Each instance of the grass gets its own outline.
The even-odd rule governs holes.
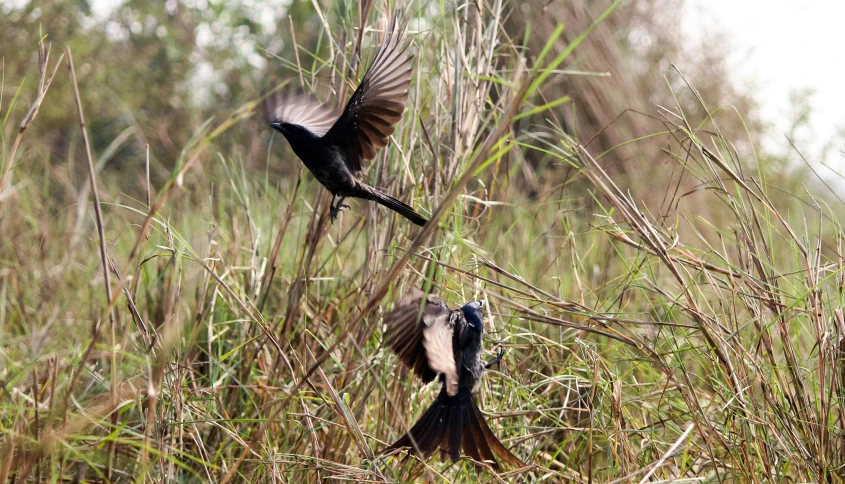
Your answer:
[[[418,49],[413,94],[392,142],[369,167],[368,180],[418,207],[437,222],[421,230],[373,204],[356,203],[333,225],[327,221],[329,197],[307,172],[278,178],[252,168],[238,147],[218,151],[233,126],[249,123],[268,132],[245,105],[198,128],[166,182],[150,187],[146,175],[97,170],[96,152],[86,158],[90,188],[82,183],[73,158],[57,160],[22,130],[10,148],[3,137],[4,185],[0,195],[0,481],[315,481],[320,480],[407,481],[696,482],[843,482],[845,459],[843,271],[841,209],[804,190],[784,188],[762,159],[736,149],[718,127],[724,108],[701,120],[687,119],[681,105],[655,109],[666,130],[638,141],[669,160],[644,201],[632,198],[624,177],[604,169],[586,142],[562,127],[555,113],[569,104],[541,96],[578,43],[558,50],[558,28],[546,48],[528,56],[499,26],[507,7],[497,2],[481,15],[469,8],[430,16],[426,31],[410,33]],[[480,406],[505,444],[531,467],[498,474],[465,461],[456,464],[379,457],[379,450],[402,434],[436,396],[433,386],[421,387],[382,345],[381,315],[406,289],[430,283],[451,304],[487,298],[485,357],[506,348],[502,370],[489,373],[479,395]],[[357,36],[334,27],[332,51],[351,59]],[[267,148],[266,163],[299,165],[278,137]],[[333,70],[334,91],[349,91],[354,74]],[[331,67],[330,59],[313,59],[323,72],[298,71],[308,84]],[[74,79],[59,75],[49,89],[69,89]],[[24,109],[6,100],[9,125]],[[678,94],[705,104],[691,88]],[[43,54],[41,76],[54,72]],[[304,67],[312,64],[311,54],[300,48]]]

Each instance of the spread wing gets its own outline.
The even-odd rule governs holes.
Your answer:
[[[408,95],[411,77],[411,56],[408,50],[409,45],[403,41],[403,30],[398,27],[398,13],[391,21],[388,31],[370,66],[337,122],[328,133],[330,140],[345,149],[347,166],[354,172],[360,171],[365,161],[373,159],[376,154],[376,149],[386,146],[389,137],[395,130],[394,126],[401,118]]]
[[[404,296],[393,310],[385,315],[384,320],[386,325],[385,342],[399,357],[401,361],[426,382],[430,382],[440,373],[444,373],[449,381],[453,381],[457,391],[457,369],[452,348],[452,340],[454,321],[453,312],[449,310],[444,301],[433,295],[424,295],[420,290],[414,290]]]
[[[322,136],[328,133],[338,118],[329,107],[318,102],[314,96],[300,89],[285,87],[269,95],[264,102],[264,107],[267,121],[272,127],[275,123],[282,124],[294,124],[302,126],[318,136]]]

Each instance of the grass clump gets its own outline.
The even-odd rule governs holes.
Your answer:
[[[665,157],[667,179],[654,180],[649,199],[633,199],[624,174],[605,168],[614,151],[598,153],[556,114],[578,115],[565,98],[543,96],[591,29],[586,27],[565,49],[556,49],[565,29],[556,29],[539,52],[528,51],[501,25],[510,8],[500,2],[482,9],[440,7],[411,30],[418,58],[407,113],[367,174],[368,182],[419,207],[436,222],[420,230],[373,204],[353,203],[334,226],[328,223],[328,194],[301,168],[283,176],[260,170],[230,136],[245,124],[271,132],[251,116],[255,100],[200,125],[160,183],[148,182],[146,169],[127,177],[105,167],[109,149],[85,157],[86,177],[80,177],[72,157],[55,160],[36,138],[3,139],[4,183],[0,198],[0,480],[270,481],[293,482],[339,479],[370,481],[448,480],[457,481],[643,482],[679,479],[701,482],[810,481],[841,482],[845,463],[842,300],[845,283],[840,210],[814,194],[779,186],[764,160],[737,148],[719,129],[729,110],[709,111],[691,88],[675,94],[695,99],[702,119],[688,119],[682,101],[653,113],[664,129],[633,142]],[[377,452],[404,432],[436,395],[432,387],[420,389],[382,344],[381,315],[400,294],[428,282],[452,305],[481,297],[488,300],[486,351],[507,350],[501,371],[491,371],[477,397],[494,431],[530,467],[499,474],[471,465],[381,458]],[[323,26],[331,56],[297,47],[309,60],[293,75],[339,95],[356,81],[354,22],[340,31]],[[56,76],[42,54],[43,104],[55,89],[71,89],[71,77]],[[278,138],[260,156],[267,165],[295,159]],[[25,110],[14,100],[6,105],[8,126]],[[374,5],[367,27],[387,14]],[[334,65],[329,82],[314,73]]]

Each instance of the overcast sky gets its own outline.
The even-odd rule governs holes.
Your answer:
[[[729,62],[734,70],[737,82],[753,87],[764,118],[775,126],[772,138],[761,141],[773,149],[786,150],[788,145],[783,135],[787,130],[790,110],[790,93],[801,88],[814,88],[815,94],[809,99],[813,110],[810,129],[799,133],[799,147],[804,155],[819,163],[823,154],[825,162],[845,174],[845,158],[841,153],[845,148],[845,0],[686,0],[685,28],[690,35],[700,36],[722,31],[735,48]],[[824,154],[825,146],[832,148]]]

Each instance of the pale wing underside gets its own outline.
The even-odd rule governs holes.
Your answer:
[[[302,126],[318,136],[323,136],[331,129],[338,117],[329,107],[318,102],[314,96],[301,90],[293,88],[284,88],[271,94],[265,101],[266,116],[268,123],[293,124]]]
[[[430,327],[438,327],[448,323],[450,312],[444,301],[433,295],[424,295],[421,291],[414,289],[401,298],[395,308],[384,316],[384,320],[386,327],[385,342],[399,357],[402,362],[427,383],[434,379],[439,371],[432,367],[424,343],[424,331]]]
[[[434,320],[432,325],[423,328],[423,343],[428,361],[428,365],[436,372],[444,374],[446,382],[447,394],[452,395],[457,395],[459,380],[453,347],[454,318],[447,317]]]

